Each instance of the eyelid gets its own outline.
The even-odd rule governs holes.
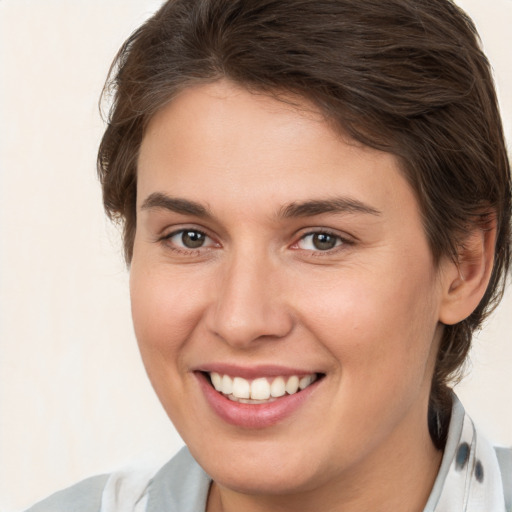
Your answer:
[[[303,230],[292,245],[291,248],[295,250],[300,250],[311,253],[328,255],[355,244],[354,238],[346,234],[338,232],[336,230],[320,227],[318,228],[308,228]],[[333,248],[324,250],[318,249],[304,249],[299,247],[299,243],[307,237],[316,235],[319,234],[325,234],[335,238],[342,243],[337,243]]]
[[[176,227],[168,232],[159,237],[156,241],[166,245],[177,252],[183,252],[192,253],[211,248],[220,247],[220,243],[217,242],[213,236],[208,233],[206,229],[194,226],[186,226]],[[186,232],[194,232],[199,233],[204,236],[207,241],[204,245],[196,248],[192,248],[177,244],[171,240],[172,238],[178,235],[182,235]]]

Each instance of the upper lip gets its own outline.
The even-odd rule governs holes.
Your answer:
[[[266,365],[244,366],[226,363],[208,363],[193,369],[197,371],[209,373],[215,372],[222,375],[228,375],[234,377],[241,377],[247,379],[253,379],[261,377],[293,376],[291,375],[303,376],[318,373],[317,371],[303,368],[294,368],[278,365]]]

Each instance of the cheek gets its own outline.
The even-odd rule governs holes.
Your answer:
[[[367,444],[369,438],[378,439],[391,429],[417,401],[419,396],[428,396],[435,355],[434,341],[437,324],[434,305],[429,299],[429,294],[434,293],[432,281],[423,275],[417,275],[415,279],[404,279],[396,277],[377,280],[373,278],[345,279],[342,286],[331,287],[331,292],[323,294],[322,301],[309,300],[309,328],[327,349],[338,366],[338,371],[333,373],[340,378],[336,385],[332,421],[333,431],[343,430],[344,434],[351,437],[355,445],[360,441]],[[346,423],[346,417],[352,418],[352,422]]]
[[[179,275],[171,274],[168,270],[151,270],[145,269],[134,260],[130,274],[130,290],[132,314],[135,332],[143,359],[146,365],[148,357],[161,356],[165,356],[165,361],[178,361],[184,344],[197,323],[201,313],[201,297],[205,292],[193,281],[179,278]],[[158,359],[163,365],[164,359],[160,357]]]
[[[408,265],[407,271],[375,273],[371,271],[361,272],[356,271],[323,287],[317,287],[318,293],[308,295],[301,309],[308,312],[308,316],[304,321],[315,332],[342,367],[344,378],[367,382],[372,378],[380,380],[396,380],[397,369],[404,373],[404,380],[417,378],[415,374],[424,369],[429,360],[437,323],[435,282],[429,272],[417,272],[415,265]]]
[[[153,387],[166,412],[178,431],[184,430],[184,419],[193,413],[194,406],[181,398],[186,394],[190,378],[186,361],[187,352],[190,348],[192,335],[198,324],[202,312],[200,297],[205,292],[199,286],[191,286],[191,280],[182,279],[166,270],[147,270],[158,266],[141,265],[134,259],[130,273],[130,289],[133,323],[137,341],[145,369]]]

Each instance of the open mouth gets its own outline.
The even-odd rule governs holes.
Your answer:
[[[323,374],[313,373],[305,375],[276,376],[272,377],[262,377],[250,380],[240,377],[220,374],[215,372],[205,372],[204,374],[210,382],[215,390],[230,400],[246,404],[263,404],[270,403],[286,395],[292,395],[300,392],[305,389],[318,380],[323,377]]]

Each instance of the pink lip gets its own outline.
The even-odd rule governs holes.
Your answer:
[[[304,404],[315,390],[322,380],[318,380],[303,390],[292,395],[286,395],[272,402],[261,404],[245,404],[232,401],[227,398],[215,390],[211,384],[208,377],[200,372],[194,372],[199,382],[202,391],[209,405],[218,416],[226,422],[234,426],[252,429],[260,429],[272,426],[282,421],[291,415]],[[242,376],[238,371],[233,374],[237,376]],[[259,377],[268,374],[257,373]],[[274,375],[284,375],[278,373]],[[225,372],[227,375],[231,372]]]

